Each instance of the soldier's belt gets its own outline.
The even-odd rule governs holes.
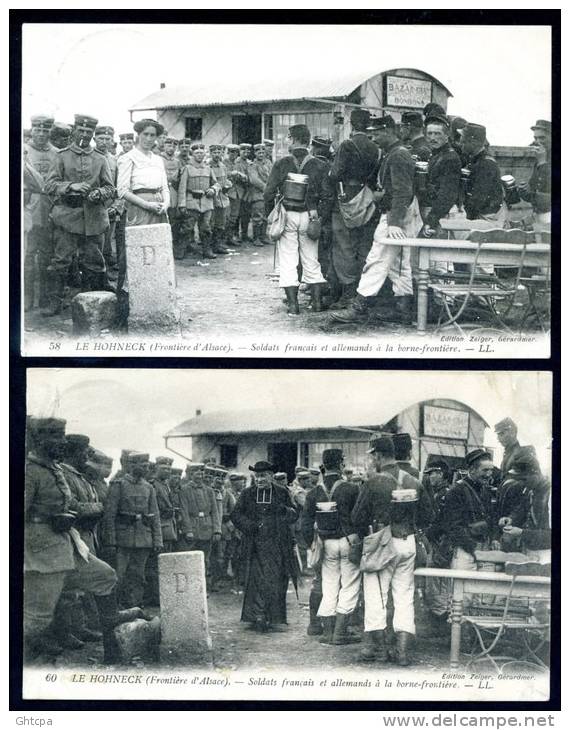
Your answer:
[[[84,201],[83,197],[80,195],[65,195],[59,200],[60,204],[66,207],[73,208],[78,208],[83,207]]]
[[[160,189],[138,188],[140,189],[132,190],[133,194],[155,194],[160,192]]]
[[[141,516],[137,514],[133,513],[118,513],[117,517],[119,521],[125,524],[135,524]]]

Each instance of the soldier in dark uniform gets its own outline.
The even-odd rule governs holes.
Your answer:
[[[177,552],[183,549],[182,543],[180,507],[180,493],[182,481],[183,469],[176,467],[171,467],[168,483],[170,489],[171,497],[174,513],[174,519],[177,538],[174,545],[173,551]]]
[[[247,196],[247,201],[251,209],[251,216],[253,232],[253,245],[259,247],[270,243],[265,233],[266,223],[264,196],[264,192],[272,167],[272,162],[266,158],[265,146],[261,143],[254,146],[254,159],[249,166],[248,171],[249,186]]]
[[[391,280],[394,296],[394,313],[390,317],[409,325],[412,320],[413,290],[410,250],[407,246],[386,246],[378,242],[384,237],[404,240],[408,237],[415,237],[421,229],[421,217],[414,191],[415,164],[409,152],[402,144],[396,134],[395,123],[390,114],[373,120],[369,129],[378,145],[383,149],[383,155],[378,176],[378,191],[377,196],[382,214],[374,235],[373,243],[365,263],[358,285],[356,297],[348,309],[335,312],[331,315],[332,322],[349,323],[365,322],[368,318],[370,307],[387,279]]]
[[[366,131],[370,121],[370,113],[362,109],[356,109],[351,112],[351,123],[352,131],[350,139],[343,141],[339,146],[329,173],[329,179],[335,194],[333,198],[335,202],[332,212],[332,267],[335,276],[342,288],[342,296],[334,308],[343,309],[354,299],[359,279],[373,240],[374,231],[378,223],[379,215],[376,210],[364,225],[348,229],[338,205],[338,196],[343,200],[351,200],[366,186],[375,189],[379,160],[379,148],[368,136]]]
[[[191,157],[187,164],[182,167],[178,193],[178,206],[180,215],[188,220],[191,235],[190,240],[190,246],[194,241],[194,231],[196,224],[198,227],[203,257],[209,259],[218,258],[212,249],[212,237],[211,222],[215,197],[221,189],[211,168],[204,160],[205,154],[205,145],[199,142],[194,142],[191,146]]]
[[[116,193],[108,161],[89,146],[98,120],[84,115],[76,115],[72,143],[68,148],[59,151],[48,173],[45,189],[48,194],[55,196],[56,200],[51,215],[55,228],[54,233],[55,244],[53,257],[49,267],[51,314],[59,313],[62,307],[65,278],[74,256],[78,254],[83,290],[105,290],[109,287],[105,262],[102,252],[106,230],[109,226],[109,219],[105,205]]]
[[[221,467],[206,467],[206,470],[212,469],[213,482],[212,487],[215,493],[221,524],[221,540],[213,545],[210,558],[211,590],[215,590],[221,587],[222,581],[226,578],[229,559],[227,557],[234,529],[230,516],[237,501],[227,483],[228,477],[228,471]]]
[[[415,591],[414,572],[418,531],[426,528],[434,517],[429,496],[419,481],[401,469],[396,462],[393,440],[388,434],[372,438],[369,451],[374,455],[376,474],[370,477],[361,491],[351,516],[353,524],[361,536],[375,532],[390,524],[394,557],[390,565],[376,572],[364,572],[363,577],[364,601],[364,644],[360,655],[363,660],[385,662],[389,656],[386,646],[387,610],[387,593],[391,592],[394,605],[393,629],[396,636],[396,649],[392,657],[400,666],[407,666],[410,662],[408,651],[411,638],[415,633],[414,595]]]
[[[495,432],[500,443],[504,450],[503,457],[500,468],[503,479],[509,470],[513,459],[518,455],[522,448],[517,438],[518,430],[516,423],[511,418],[507,417],[497,423],[494,427]]]
[[[464,206],[467,220],[484,220],[489,222],[489,228],[503,228],[506,221],[506,207],[503,201],[503,190],[499,166],[488,150],[486,127],[481,125],[469,123],[464,129],[461,144],[462,151],[468,158],[468,165],[469,175],[465,185]]]
[[[522,485],[522,497],[516,509],[510,510],[511,514],[504,514],[510,511],[506,504],[500,502],[500,515],[499,524],[502,529],[502,542],[510,550],[514,549],[521,550],[530,555],[540,559],[542,551],[547,551],[551,549],[551,530],[549,504],[550,494],[550,485],[547,479],[542,476],[539,464],[531,450],[528,446],[526,451],[519,452],[512,463],[507,478],[518,483],[516,490],[518,498],[519,489]]]
[[[67,124],[55,121],[50,131],[50,141],[52,145],[58,149],[63,149],[69,145],[72,131],[72,126]]]
[[[89,481],[95,489],[98,497],[99,501],[105,504],[108,494],[109,486],[107,481],[112,471],[113,459],[94,447],[90,447],[88,451],[88,456],[84,471]]]
[[[432,116],[446,116],[446,112],[440,104],[434,102],[430,102],[424,106],[422,113],[425,119]]]
[[[116,254],[113,253],[112,242],[115,236],[116,225],[119,220],[124,209],[124,201],[115,195],[114,197],[106,201],[107,212],[109,217],[109,227],[105,233],[105,239],[103,247],[103,253],[108,271],[110,268],[116,268],[118,259]],[[116,158],[111,150],[114,134],[114,129],[110,126],[98,126],[95,130],[94,137],[96,150],[105,157],[109,165],[115,188],[117,184],[117,176],[118,168]]]
[[[289,128],[290,154],[279,159],[273,166],[265,188],[264,197],[266,215],[273,209],[276,195],[281,192],[286,216],[285,228],[278,242],[280,262],[280,273],[279,286],[285,290],[289,315],[299,315],[298,290],[300,285],[298,264],[301,263],[302,271],[301,281],[310,285],[313,312],[322,311],[322,287],[325,282],[318,259],[318,242],[308,236],[310,222],[317,219],[319,205],[329,194],[329,190],[324,184],[323,163],[310,155],[308,149],[311,137],[309,128],[302,123]],[[308,179],[303,200],[289,194],[288,175],[299,173],[306,175]]]
[[[535,227],[538,229],[550,226],[551,202],[551,147],[552,143],[551,134],[551,122],[539,119],[532,128],[534,135],[534,140],[531,148],[536,156],[531,176],[528,182],[518,186],[519,195],[524,200],[532,203],[535,216]]]
[[[265,151],[265,157],[272,165],[274,161],[274,154],[275,142],[270,139],[263,139],[263,144]]]
[[[174,504],[169,482],[171,474],[172,458],[164,456],[157,456],[154,476],[150,482],[154,488],[159,511],[163,546],[161,553],[174,552],[176,541],[178,536],[175,517]],[[146,566],[145,595],[145,605],[159,605],[159,585],[158,552],[153,552],[149,557]]]
[[[449,568],[453,553],[446,538],[447,534],[445,523],[445,500],[450,487],[450,469],[444,460],[431,461],[429,468],[425,469],[423,473],[425,489],[429,492],[433,510],[433,519],[425,532],[432,549],[432,561],[430,567]],[[431,621],[434,635],[441,636],[444,630],[448,614],[451,589],[451,580],[441,577],[431,577],[425,579],[423,595],[425,604],[428,610],[428,615]]]
[[[204,464],[188,464],[187,471],[188,479],[182,482],[179,496],[180,502],[180,509],[181,531],[184,538],[184,550],[199,550],[204,553],[205,567],[207,571],[212,544],[221,541],[221,512],[218,506],[215,492],[204,477]]]
[[[144,591],[145,575],[145,566],[152,552],[161,550],[163,546],[159,511],[154,487],[145,479],[149,455],[137,452],[130,452],[125,459],[125,473],[111,483],[102,525],[105,544],[116,549],[116,560],[120,599],[123,604],[128,606],[141,605]]]
[[[175,155],[178,142],[173,136],[166,136],[164,140],[163,150],[160,154],[164,161],[169,188],[170,198],[170,205],[168,211],[168,217],[171,228],[173,247],[173,254],[175,259],[183,259],[186,252],[186,244],[180,234],[180,221],[177,200],[177,194],[181,171],[181,165],[180,158]]]
[[[467,476],[457,482],[448,492],[446,496],[442,521],[452,553],[451,568],[466,570],[476,570],[475,549],[489,549],[497,531],[498,524],[494,502],[494,494],[491,488],[493,465],[491,454],[483,449],[475,449],[466,455],[465,462],[468,472]]]
[[[238,198],[241,194],[238,219],[239,223],[239,234],[240,240],[244,243],[251,243],[252,239],[249,236],[249,225],[251,218],[251,206],[248,200],[249,186],[249,170],[251,162],[252,144],[246,143],[239,144],[239,156],[235,163],[234,171],[239,174],[232,179],[238,192]]]
[[[250,623],[256,631],[264,632],[279,624],[287,624],[286,605],[287,588],[291,577],[296,588],[297,565],[294,553],[293,539],[290,527],[297,519],[297,513],[293,506],[287,489],[274,484],[272,477],[274,470],[271,464],[262,461],[249,468],[255,474],[255,484],[243,490],[231,515],[231,521],[244,534],[247,574],[241,620]]]
[[[57,654],[61,649],[53,634],[52,621],[58,600],[63,590],[89,591],[95,598],[103,631],[104,661],[108,663],[117,660],[117,649],[113,628],[120,623],[142,617],[141,609],[124,612],[118,612],[115,590],[117,576],[112,568],[92,554],[74,526],[76,515],[71,509],[73,499],[59,462],[65,448],[65,420],[48,418],[32,420],[33,438],[33,451],[29,454],[26,469],[25,494],[24,573],[24,632],[26,649],[29,656],[40,653]]]
[[[245,192],[241,183],[241,174],[236,167],[240,149],[238,145],[234,144],[227,144],[226,149],[227,155],[224,160],[228,178],[233,185],[227,192],[230,202],[230,207],[228,225],[226,236],[226,241],[229,245],[236,246],[241,245],[241,240],[239,236],[239,215],[242,202]]]
[[[409,433],[397,433],[392,435],[392,439],[394,446],[395,454],[395,458],[399,468],[403,470],[417,479],[419,479],[420,474],[418,469],[412,465],[411,461],[412,441],[411,437]]]
[[[431,155],[432,150],[424,134],[424,122],[421,112],[415,112],[407,111],[402,113],[400,124],[399,133],[400,138],[415,159],[421,161],[428,161]]]
[[[425,222],[419,237],[434,237],[440,232],[440,221],[448,216],[453,207],[457,205],[460,199],[461,181],[461,161],[458,155],[449,143],[449,129],[446,118],[429,117],[426,123],[426,134],[428,143],[432,151],[432,155],[428,162],[426,189],[422,209],[422,217]]]
[[[27,234],[24,258],[24,307],[26,312],[34,307],[35,297],[36,269],[39,277],[39,307],[47,307],[48,301],[47,270],[53,255],[53,228],[49,219],[52,202],[43,190],[31,193],[27,208],[31,215],[31,228]],[[49,138],[54,121],[52,117],[45,115],[37,115],[31,118],[31,138],[26,147],[27,161],[45,182],[49,170],[57,155],[57,149],[50,143]]]
[[[210,166],[220,187],[214,198],[214,207],[212,215],[212,231],[213,245],[212,249],[214,253],[224,255],[230,253],[224,244],[226,237],[230,211],[230,201],[228,194],[234,186],[228,176],[228,172],[222,159],[223,151],[223,146],[220,144],[214,144],[210,146]]]
[[[336,279],[332,265],[332,213],[335,202],[334,190],[329,177],[332,161],[332,140],[324,137],[314,137],[311,141],[311,154],[322,164],[323,186],[329,193],[322,199],[317,211],[321,224],[321,234],[319,240],[318,258],[323,275],[327,280],[331,289],[331,301],[337,301],[341,294],[339,283]]]
[[[103,515],[104,507],[94,487],[85,473],[89,450],[89,437],[81,434],[67,434],[63,459],[61,466],[72,496],[70,507],[76,514],[75,527],[92,554],[104,560],[105,555],[100,555],[97,534],[98,525]],[[88,627],[98,628],[97,612],[94,601],[90,593],[64,590],[56,610],[56,625],[60,642],[66,648],[80,649],[84,641],[98,641],[102,635]]]
[[[344,479],[342,471],[344,460],[342,449],[328,449],[323,452],[324,475],[322,483],[312,487],[306,496],[301,517],[301,529],[305,544],[311,546],[315,535],[315,528],[324,545],[323,564],[316,569],[309,599],[310,621],[307,633],[311,635],[323,634],[321,643],[346,644],[356,641],[347,632],[348,623],[357,605],[361,583],[360,569],[349,561],[350,544],[358,540],[357,532],[351,520],[351,514],[359,495],[358,487],[353,483]],[[336,514],[320,512],[318,503],[336,501]]]
[[[124,154],[128,152],[133,149],[134,145],[134,133],[130,132],[128,133],[123,133],[119,135],[120,145],[123,151],[118,155]]]

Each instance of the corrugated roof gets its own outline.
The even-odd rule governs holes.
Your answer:
[[[378,398],[371,398],[369,402],[364,404],[355,402],[337,402],[323,403],[317,408],[295,406],[285,409],[228,410],[201,415],[183,422],[165,434],[165,438],[194,436],[207,434],[260,433],[269,433],[347,427],[368,427],[374,430],[386,424],[397,415],[418,402],[417,398],[403,396],[399,393],[384,393]],[[467,407],[482,418],[476,411],[462,401],[454,401]]]
[[[209,83],[202,86],[183,86],[167,87],[154,92],[135,104],[129,111],[139,111],[152,110],[160,108],[201,107],[231,105],[317,98],[341,99],[348,96],[366,81],[381,72],[369,73],[358,71],[341,76],[335,75],[331,78],[323,75],[314,78],[306,77],[294,80],[277,78],[252,80],[240,79],[238,83],[234,78],[222,77],[214,83]],[[433,80],[442,85],[451,96],[451,93],[439,80],[432,76]]]

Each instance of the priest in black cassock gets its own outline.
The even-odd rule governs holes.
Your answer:
[[[246,543],[246,581],[241,620],[252,624],[255,630],[266,631],[279,624],[286,624],[286,594],[290,577],[296,588],[298,567],[295,556],[292,530],[290,526],[295,523],[297,516],[287,489],[276,483],[273,478],[274,468],[267,462],[261,461],[249,468],[254,474],[253,484],[242,491],[230,518],[234,525],[243,533]]]

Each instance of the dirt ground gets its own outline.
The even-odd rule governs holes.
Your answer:
[[[297,317],[288,316],[283,301],[283,291],[278,285],[278,278],[275,272],[275,245],[268,245],[259,248],[248,245],[233,249],[229,255],[220,255],[214,261],[191,256],[176,262],[176,269],[178,302],[181,312],[182,334],[184,338],[251,335],[268,336],[283,335],[308,337],[326,334],[343,334],[343,339],[373,332],[380,326],[344,325],[330,326],[328,313],[312,313],[309,296],[302,286],[299,297],[301,312]],[[26,336],[45,342],[70,337],[72,333],[71,313],[68,305],[60,316],[45,317],[36,309],[26,313],[24,321]],[[407,332],[412,334],[416,328],[384,324],[381,333],[397,336]]]
[[[306,631],[309,620],[308,599],[312,578],[304,575],[300,580],[297,600],[293,584],[289,585],[287,600],[288,625],[271,632],[259,634],[240,621],[240,617],[243,594],[228,584],[219,591],[211,592],[208,597],[209,622],[213,645],[213,657],[214,667],[219,670],[254,669],[259,672],[289,668],[332,668],[341,667],[357,669],[363,665],[358,659],[360,644],[333,646],[319,643],[318,637],[307,636]],[[442,671],[448,667],[449,647],[449,634],[429,638],[424,611],[418,599],[416,609],[417,635],[413,652],[415,667],[427,671]],[[94,668],[102,664],[102,645],[97,643],[89,643],[79,650],[67,650],[54,660],[55,667],[77,667]],[[377,669],[383,672],[402,672],[401,668],[390,664],[374,665],[366,664],[369,669]],[[144,610],[150,615],[156,615],[159,609],[151,607]],[[134,660],[135,666],[144,666],[141,662]]]

